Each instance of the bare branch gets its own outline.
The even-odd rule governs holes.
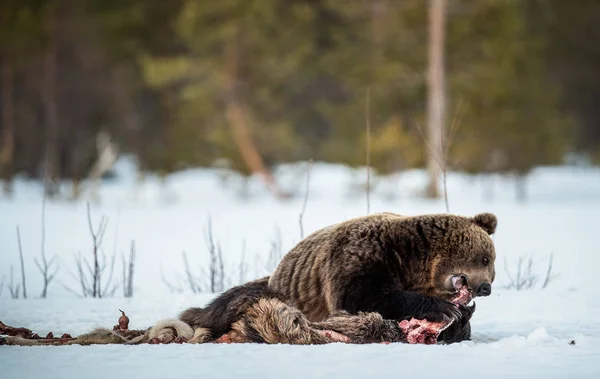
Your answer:
[[[13,267],[11,264],[10,269],[10,281],[8,287],[11,298],[16,299],[18,299],[20,295],[20,287],[17,283],[15,286],[14,280],[14,276]]]
[[[84,262],[88,267],[91,273],[93,273],[86,260],[83,258],[80,252],[76,258],[76,263],[79,275],[79,279],[83,297],[86,297],[92,293],[88,282],[85,275],[83,266]]]
[[[365,105],[366,110],[365,114],[366,120],[366,154],[367,184],[366,192],[367,208],[367,216],[370,212],[370,192],[371,188],[370,179],[370,136],[371,132],[370,111],[370,100],[371,86],[367,87]]]
[[[553,253],[551,253],[548,266],[545,277],[544,281],[541,287],[543,289],[545,289],[552,280],[558,276],[557,274],[553,274],[552,272],[553,264]]]
[[[21,283],[23,298],[25,299],[27,298],[26,283],[26,278],[24,266],[24,260],[22,247],[20,233],[19,227],[18,226],[16,227],[18,244],[18,245],[21,269],[22,281],[22,285]]]
[[[135,248],[135,244],[133,240],[131,242],[129,261],[128,263],[122,254],[122,262],[123,266],[122,270],[123,292],[124,297],[129,298],[133,297],[133,280],[135,261],[135,254],[136,256]]]
[[[425,144],[439,166],[442,172],[442,176],[444,196],[444,200],[447,214],[450,212],[447,187],[447,169],[449,152],[453,141],[460,125],[464,112],[462,112],[463,107],[463,98],[460,98],[456,108],[450,128],[450,134],[448,138],[445,137],[445,133],[442,132],[440,137],[441,149],[441,155],[436,153],[437,151],[433,145],[426,136],[420,125],[417,128]]]
[[[171,293],[179,293],[183,292],[183,288],[180,286],[173,285],[172,283],[167,280],[164,274],[164,272],[161,265],[160,269],[161,275],[161,280],[167,287]]]
[[[509,279],[509,283],[507,286],[507,288],[511,288],[515,287],[515,283],[516,285],[514,278],[513,278],[509,269],[508,263],[506,257],[504,259],[504,266],[505,272],[507,275]]]
[[[86,203],[87,215],[88,216],[87,219],[88,223],[89,231],[93,238],[94,237],[95,237],[94,229],[92,223],[90,211],[90,206],[89,202]]]
[[[303,225],[303,217],[306,209],[309,193],[310,181],[310,177],[312,165],[312,159],[310,159],[308,164],[307,173],[306,188],[301,212],[299,216],[299,223],[300,229],[301,239],[303,239],[304,232]]]
[[[91,277],[93,278],[95,274],[94,275],[94,270],[90,265],[86,258],[84,257],[82,257],[83,262],[84,262],[90,276]]]
[[[218,287],[217,292],[220,292],[224,290],[225,284],[224,264],[222,250],[220,243],[217,243],[217,260],[218,264],[217,268],[218,272]]]
[[[78,270],[78,274],[76,274],[67,267],[67,271],[70,275],[71,277],[80,282],[82,293],[83,295],[78,294],[77,291],[74,290],[69,287],[65,284],[61,283],[63,287],[69,290],[69,292],[75,293],[79,297],[85,297],[85,287],[82,282],[82,278],[84,278],[81,263],[80,257],[81,253],[79,253],[79,256],[75,256],[76,267]]]
[[[41,224],[41,253],[42,259],[45,259],[45,209],[47,194],[47,181],[48,179],[47,170],[44,170],[44,188],[42,201]],[[48,151],[46,151],[46,164],[48,159]]]
[[[450,124],[449,136],[446,140],[442,134],[442,143],[444,150],[444,159],[447,161],[450,148],[453,142],[462,120],[464,113],[462,110],[463,101],[463,97],[461,97],[458,102],[451,125]]]
[[[198,292],[199,292],[199,290],[196,285],[196,283],[192,274],[190,268],[186,253],[182,251],[182,258],[184,263],[184,267],[186,276],[190,289],[194,294]]]
[[[216,247],[214,241],[212,227],[212,220],[209,214],[207,223],[207,227],[205,231],[205,236],[207,244],[209,255],[210,260],[209,265],[209,284],[211,293],[215,293],[217,284],[217,254]]]
[[[109,275],[109,280],[102,287],[102,273],[106,267],[107,263],[106,255],[102,249],[103,258],[101,263],[100,261],[98,251],[101,250],[101,246],[106,230],[108,223],[108,219],[102,214],[97,230],[95,232],[91,217],[90,205],[88,201],[86,204],[88,227],[92,240],[92,251],[94,260],[93,263],[93,270],[89,268],[91,272],[92,280],[91,296],[101,298],[111,286],[115,255],[112,258],[111,269]],[[86,259],[85,264],[89,267]]]
[[[133,297],[134,289],[133,283],[134,281],[135,262],[136,260],[136,253],[134,241],[132,241],[131,248],[129,266],[128,283],[128,297]]]
[[[245,261],[246,247],[246,242],[244,238],[242,245],[242,249],[241,260],[239,266],[239,277],[238,281],[240,285],[241,284],[245,283],[246,274],[247,270],[247,265]]]
[[[77,296],[79,298],[83,298],[87,296],[83,296],[76,291],[71,288],[67,286],[64,283],[62,284],[63,288]]]
[[[48,290],[50,284],[58,272],[59,271],[59,267],[57,263],[55,264],[55,255],[48,262],[45,249],[45,236],[46,232],[45,223],[45,212],[47,193],[47,176],[45,173],[44,180],[44,190],[42,202],[41,221],[41,243],[40,250],[41,258],[40,262],[36,261],[38,269],[42,275],[43,283],[43,288],[40,297],[43,298],[47,298]],[[49,273],[53,270],[53,274]]]
[[[37,258],[34,258],[34,262],[37,268],[41,271],[43,271],[43,269]]]
[[[209,215],[207,225],[204,231],[209,257],[209,263],[208,267],[199,266],[193,273],[186,251],[182,252],[182,258],[184,270],[181,281],[186,284],[193,293],[198,293],[207,290],[213,293],[223,291],[232,282],[231,277],[226,276],[225,264],[225,260],[223,256],[223,250],[220,243],[214,239],[212,225],[212,221]],[[161,268],[161,279],[171,292],[182,292],[185,285],[178,287],[165,278]],[[244,269],[244,263],[240,267],[240,277],[245,274]]]
[[[281,233],[280,229],[276,226],[276,232],[275,239],[271,241],[271,248],[269,252],[269,256],[268,257],[266,270],[270,273],[274,271],[282,257],[282,246]]]
[[[102,243],[103,239],[104,238],[108,223],[108,217],[107,219],[105,215],[101,216],[101,220],[96,234],[98,237],[98,241],[97,243],[99,247]]]
[[[107,279],[104,287],[100,293],[99,294],[100,298],[108,296],[112,296],[116,290],[117,286],[115,283],[114,288],[115,289],[109,290],[109,289],[112,285],[112,281],[113,277],[115,262],[115,257],[113,254],[111,261],[108,279]]]

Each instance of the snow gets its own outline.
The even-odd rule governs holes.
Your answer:
[[[421,346],[397,344],[359,346],[340,344],[321,346],[207,345],[125,346],[0,347],[0,372],[2,378],[96,378],[112,377],[145,378],[290,377],[438,377],[446,375],[531,378],[600,378],[600,301],[598,279],[600,253],[597,241],[597,216],[600,212],[600,169],[571,167],[537,168],[526,182],[529,198],[524,204],[515,201],[514,179],[499,177],[473,178],[460,173],[449,173],[448,186],[451,212],[466,215],[487,211],[496,213],[500,222],[494,238],[498,257],[496,264],[497,277],[491,297],[479,299],[473,321],[473,341],[447,346]],[[103,247],[107,257],[116,252],[115,280],[120,283],[121,269],[120,253],[127,253],[132,239],[137,251],[134,299],[124,299],[119,290],[113,299],[79,299],[65,288],[77,289],[77,282],[72,276],[75,254],[89,255],[91,242],[87,225],[85,200],[73,203],[61,199],[46,203],[45,246],[48,256],[57,255],[61,267],[57,279],[50,287],[48,299],[38,299],[42,284],[33,260],[41,253],[41,185],[23,178],[16,181],[16,196],[11,200],[0,198],[0,279],[9,280],[10,266],[15,267],[15,280],[21,279],[15,227],[20,227],[26,266],[28,299],[10,300],[6,284],[0,300],[0,320],[12,326],[25,326],[44,336],[47,332],[76,334],[117,323],[119,307],[129,314],[132,329],[146,327],[161,319],[174,317],[187,307],[206,304],[214,295],[189,293],[182,276],[181,252],[185,250],[194,269],[209,264],[204,232],[210,215],[216,240],[221,244],[231,285],[239,283],[238,266],[243,254],[249,269],[244,281],[269,273],[267,262],[271,246],[280,234],[283,253],[300,240],[298,215],[302,208],[307,163],[281,166],[276,175],[284,188],[293,192],[292,200],[274,201],[257,178],[250,178],[244,187],[240,177],[220,170],[186,170],[169,176],[164,183],[151,175],[139,189],[133,179],[131,159],[120,160],[115,178],[105,181],[100,190],[100,202],[90,204],[95,225],[103,214],[110,218]],[[304,235],[333,223],[366,213],[363,170],[315,162],[311,173],[310,192],[303,220]],[[443,200],[431,201],[417,197],[427,178],[424,172],[415,170],[384,177],[375,177],[370,212],[389,211],[410,215],[445,212]],[[532,256],[534,269],[542,282],[551,253],[556,277],[545,289],[519,291],[502,288],[510,280],[505,266],[514,274],[518,257]],[[171,293],[161,279],[161,274],[184,289],[182,293]]]

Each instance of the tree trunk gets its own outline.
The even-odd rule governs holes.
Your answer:
[[[57,96],[57,52],[55,31],[52,24],[49,29],[50,39],[45,53],[43,70],[42,99],[46,125],[46,149],[44,161],[44,171],[45,191],[47,196],[52,197],[58,195],[59,163],[59,134]]]
[[[13,91],[13,66],[11,61],[7,58],[3,63],[2,68],[1,80],[2,84],[2,134],[0,140],[2,144],[0,148],[0,178],[4,180],[3,191],[9,197],[12,193],[13,164],[14,158],[14,114]]]
[[[445,161],[443,141],[446,105],[444,59],[445,20],[446,14],[447,0],[429,0],[429,54],[428,61],[428,102],[427,115],[428,121],[427,136],[429,183],[427,193],[429,197],[436,198],[440,196],[438,185],[440,175],[445,168]]]
[[[262,176],[268,189],[279,199],[287,197],[287,195],[281,191],[271,173],[266,167],[262,158],[254,142],[245,116],[247,113],[244,106],[236,92],[239,72],[238,71],[238,41],[240,34],[239,26],[236,34],[227,47],[227,54],[226,58],[227,62],[227,93],[226,116],[230,126],[235,143],[243,160],[252,173],[257,173]]]

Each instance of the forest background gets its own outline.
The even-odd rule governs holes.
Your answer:
[[[532,167],[570,162],[600,163],[600,107],[595,106],[600,95],[600,2],[590,0],[76,0],[3,0],[0,5],[0,169],[4,193],[10,196],[15,175],[46,180],[46,195],[77,199],[81,194],[80,182],[91,176],[108,175],[117,155],[129,154],[135,157],[140,179],[150,172],[163,175],[189,167],[226,167],[244,175],[260,173],[275,194],[281,196],[270,172],[277,164],[310,160],[342,163],[356,168],[368,164],[379,174],[429,167],[435,184],[441,168],[476,174],[499,173],[525,178]],[[72,182],[69,192],[61,193],[59,181]],[[431,184],[429,196],[440,196],[440,189]]]

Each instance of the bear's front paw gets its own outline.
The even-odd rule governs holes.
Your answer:
[[[422,310],[420,315],[414,316],[419,319],[425,319],[431,322],[452,322],[460,320],[463,316],[461,308],[452,303],[443,300],[437,299],[432,298],[429,304],[426,305]]]
[[[458,321],[454,322],[445,330],[438,336],[438,341],[448,343],[448,344],[460,342],[471,339],[471,328],[469,322],[476,308],[475,303],[470,306],[466,306],[458,304],[457,305],[463,316]]]

